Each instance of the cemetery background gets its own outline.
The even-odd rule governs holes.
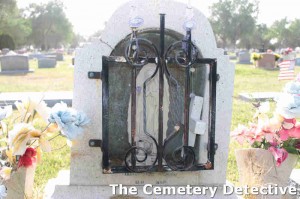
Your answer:
[[[0,92],[17,92],[34,91],[38,92],[55,91],[72,91],[73,85],[73,74],[74,68],[70,67],[71,63],[71,56],[65,56],[65,60],[58,62],[57,68],[43,69],[38,69],[36,60],[30,60],[30,68],[35,69],[34,73],[23,75],[0,75]],[[233,101],[233,111],[231,129],[233,130],[240,123],[245,123],[252,119],[253,114],[255,111],[252,104],[239,99],[239,93],[246,92],[264,92],[268,91],[280,92],[286,82],[286,81],[277,81],[278,70],[266,70],[258,68],[254,68],[253,65],[236,64],[235,69],[235,75]],[[62,169],[69,169],[70,163],[70,151],[69,147],[64,147],[62,149],[48,153],[43,153],[43,161],[37,168],[35,178],[35,195],[37,198],[41,198],[43,194],[44,188],[48,180],[57,176],[58,172]],[[243,148],[239,144],[235,142],[230,143],[229,157],[227,167],[227,179],[235,184],[238,184],[238,176],[235,158],[234,150],[238,148]],[[61,138],[54,141],[54,148],[61,146],[62,139]],[[300,67],[296,67],[296,74],[300,72]],[[299,161],[296,168],[300,168],[300,163]],[[274,107],[274,102],[270,104]],[[237,62],[237,60],[232,60],[233,62]]]

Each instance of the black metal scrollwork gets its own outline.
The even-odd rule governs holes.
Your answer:
[[[133,83],[132,87],[135,88],[131,90],[133,91],[132,95],[132,110],[131,115],[132,114],[131,118],[133,123],[131,128],[135,130],[134,131],[132,137],[132,147],[126,152],[125,157],[125,165],[128,170],[132,172],[144,172],[149,171],[156,165],[158,157],[156,152],[156,156],[151,165],[142,166],[137,164],[146,162],[152,152],[151,147],[145,148],[138,146],[135,138],[135,132],[136,108],[135,98],[136,96],[136,87],[135,89],[136,82],[136,68],[141,68],[148,63],[149,57],[151,53],[158,57],[159,53],[156,47],[153,43],[146,39],[136,38],[136,34],[137,33],[133,32],[133,37],[128,44],[125,49],[125,58],[127,62],[132,66],[134,71],[133,76]],[[145,105],[146,101],[145,95],[146,89],[146,83],[154,77],[158,70],[158,64],[156,63],[157,66],[153,75],[145,81],[143,91],[143,103],[144,123],[143,128],[145,135],[149,137],[153,142],[155,146],[156,151],[158,151],[158,144],[155,138],[151,134],[147,132],[146,121],[146,109]]]
[[[163,53],[164,45],[164,41],[161,41],[160,55],[155,45],[148,40],[136,37],[136,32],[134,30],[130,41],[125,48],[125,58],[128,64],[130,64],[133,68],[132,94],[131,125],[131,141],[132,147],[126,152],[125,159],[125,165],[128,170],[132,172],[144,172],[152,170],[156,165],[158,159],[160,159],[158,167],[162,168],[162,159],[164,159],[168,167],[173,170],[189,170],[195,165],[195,154],[192,147],[188,146],[188,126],[189,108],[190,80],[189,82],[190,74],[190,66],[195,63],[198,55],[197,49],[191,41],[191,34],[188,30],[186,37],[181,41],[176,42],[169,46],[165,54]],[[162,147],[157,141],[147,130],[146,117],[146,89],[147,83],[151,81],[159,72],[162,77],[166,74],[168,81],[177,85],[178,87],[178,84],[167,68],[168,61],[173,61],[186,70],[187,80],[185,84],[184,125],[184,142],[182,146],[178,147],[170,153],[165,150],[167,146],[177,132],[175,132],[165,139]],[[144,121],[143,128],[145,135],[149,137],[153,142],[156,148],[156,156],[151,165],[141,165],[140,163],[146,162],[151,152],[144,147],[138,146],[135,136],[136,104],[136,84],[137,68],[141,69],[144,66],[149,62],[150,56],[149,50],[156,57],[155,60],[156,68],[153,74],[143,83],[143,107]],[[163,78],[160,77],[160,94],[163,87]],[[161,126],[163,121],[159,121]],[[164,35],[160,38],[163,40]],[[163,92],[159,97],[163,96]]]

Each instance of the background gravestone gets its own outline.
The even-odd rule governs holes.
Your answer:
[[[48,53],[44,55],[49,56],[54,56],[56,59],[56,61],[63,61],[64,59],[63,53],[59,52],[54,52],[56,53]]]
[[[262,58],[257,61],[257,66],[261,68],[270,69],[276,68],[275,67],[275,55],[273,54],[263,53],[262,56]]]
[[[136,186],[140,189],[142,184],[151,184],[161,186],[166,186],[171,185],[178,186],[182,185],[215,186],[220,186],[217,198],[228,198],[222,195],[222,187],[226,182],[226,172],[230,132],[234,70],[234,66],[229,61],[229,57],[225,55],[223,50],[217,48],[215,38],[211,27],[206,17],[198,10],[194,9],[194,18],[198,27],[192,31],[193,42],[199,50],[202,57],[216,58],[218,63],[217,72],[220,76],[217,86],[216,92],[217,96],[216,103],[216,126],[215,139],[218,146],[215,156],[215,165],[214,170],[178,172],[130,173],[106,174],[102,174],[102,153],[100,148],[96,147],[89,147],[88,143],[90,139],[102,139],[102,84],[101,80],[95,79],[89,79],[87,75],[89,71],[102,71],[102,56],[110,56],[115,50],[114,48],[130,34],[131,30],[128,26],[128,19],[132,3],[138,8],[138,15],[144,18],[145,23],[141,29],[148,30],[154,29],[159,30],[159,6],[156,0],[143,1],[141,0],[134,0],[125,4],[116,11],[108,22],[105,29],[102,33],[101,39],[76,51],[76,57],[74,77],[74,88],[73,107],[86,113],[90,119],[90,123],[85,130],[83,137],[75,141],[72,148],[70,172],[61,172],[56,180],[49,182],[48,187],[55,186],[55,192],[47,197],[60,198],[101,198],[109,198],[112,194],[111,189],[108,185],[113,183]],[[166,12],[166,27],[167,31],[172,31],[185,36],[185,31],[182,27],[186,5],[175,1],[168,1],[168,6]],[[207,161],[207,156],[208,135],[206,134],[201,137],[197,147],[199,158],[199,162]],[[207,122],[209,118],[208,78],[201,82],[205,87],[202,120]],[[191,198],[210,198],[210,196],[191,196]],[[160,196],[161,199],[169,196]]]
[[[57,63],[56,56],[53,56],[49,55],[38,59],[38,68],[55,68]]]
[[[251,58],[251,56],[249,52],[247,51],[240,51],[238,57],[238,63],[241,64],[252,64],[250,60]]]
[[[1,73],[24,73],[31,72],[29,69],[29,63],[28,56],[20,55],[7,55],[0,57],[1,67]]]

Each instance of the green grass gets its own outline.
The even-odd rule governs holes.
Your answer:
[[[35,175],[34,184],[35,182],[34,188],[35,198],[42,198],[44,191],[43,191],[49,179],[54,178],[57,176],[58,172],[59,171],[63,169],[69,169],[70,167],[70,147],[66,145],[66,139],[62,137],[58,137],[53,140],[51,144],[52,144],[52,151],[48,153],[43,153],[42,156],[42,160],[38,166],[37,167]]]
[[[56,68],[45,68],[39,69],[38,66],[37,60],[30,60],[29,68],[34,70],[35,72],[22,75],[0,75],[0,92],[34,92],[57,91],[71,91],[73,88],[73,73],[74,69],[71,65],[72,61],[71,62],[72,56],[65,56],[65,60],[57,62]]]

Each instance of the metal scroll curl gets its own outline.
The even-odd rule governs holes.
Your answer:
[[[142,140],[136,141],[135,135],[136,134],[132,135],[132,147],[126,152],[124,161],[126,167],[129,171],[138,173],[145,172],[152,170],[155,166],[157,162],[158,158],[157,152],[154,159],[150,165],[142,165],[147,162],[147,160],[153,152],[153,144],[148,142],[148,146],[138,146]],[[125,49],[125,58],[128,64],[132,66],[134,70],[140,69],[149,62],[149,58],[154,56],[158,58],[158,51],[153,43],[145,39],[136,38],[134,33],[134,36],[127,45]],[[156,60],[156,68],[153,74],[144,82],[143,87],[143,113],[144,117],[143,126],[143,130],[145,135],[150,138],[154,144],[156,152],[158,151],[158,144],[155,138],[147,131],[146,120],[146,86],[149,81],[157,74],[158,70],[158,60]],[[133,77],[135,85],[136,77],[136,72],[135,71]],[[132,104],[132,108],[136,109],[136,104]],[[136,93],[134,93],[133,96],[134,97]],[[135,115],[133,117],[135,120]]]
[[[184,68],[186,68],[194,64],[196,61],[199,53],[197,48],[192,42],[184,40],[180,41],[175,42],[169,46],[164,56],[168,58],[167,63],[168,66],[169,61],[177,63],[180,66]],[[169,68],[167,67],[166,67],[167,69]]]
[[[151,52],[155,54],[155,55],[159,55],[158,50],[154,44],[150,41],[146,39],[133,37],[127,45],[125,49],[125,58],[128,64],[134,67],[141,67],[149,63],[149,59],[151,56]]]

